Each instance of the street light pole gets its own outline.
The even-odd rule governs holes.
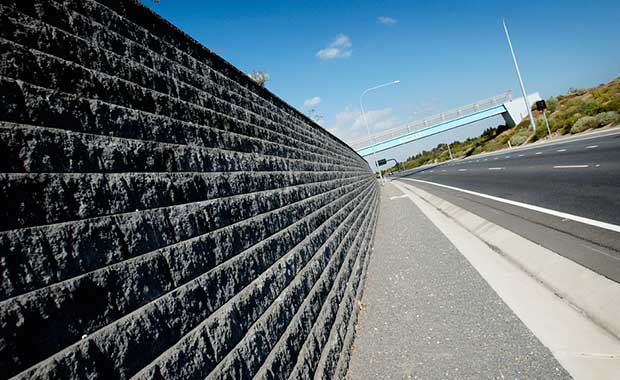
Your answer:
[[[369,141],[370,141],[373,147],[371,156],[372,160],[379,171],[380,177],[380,181],[383,185],[383,177],[380,169],[376,159],[375,144],[375,139],[371,135],[368,122],[366,117],[362,99],[365,94],[371,91],[384,87],[391,85],[400,83],[400,80],[393,81],[369,88],[363,91],[360,97],[359,101],[363,119],[365,123]]]
[[[531,105],[529,103],[527,99],[527,95],[524,84],[522,79],[517,60],[512,44],[506,23],[505,18],[502,18],[502,21],[505,32],[511,52],[515,68],[518,78],[523,95],[524,100],[526,107],[530,120],[531,125],[533,130],[536,131],[536,127],[535,123],[531,109]]]

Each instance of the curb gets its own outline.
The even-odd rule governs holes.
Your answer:
[[[620,284],[613,281],[581,265],[493,223],[438,197],[409,184],[405,184],[408,188],[423,200],[456,222],[481,240],[494,250],[514,263],[535,279],[544,285],[618,340],[620,339]]]

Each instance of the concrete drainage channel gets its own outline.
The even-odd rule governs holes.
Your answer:
[[[544,345],[548,347],[556,358],[575,379],[616,379],[620,366],[620,303],[611,300],[620,300],[620,285],[580,265],[481,218],[476,215],[412,185],[396,181],[391,182],[414,202],[462,253],[505,302]]]

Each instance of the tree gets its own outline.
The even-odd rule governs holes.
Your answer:
[[[269,75],[263,70],[253,70],[252,72],[248,74],[250,78],[254,80],[257,84],[264,87],[266,82],[270,79]]]
[[[323,116],[319,114],[315,108],[312,108],[307,111],[307,116],[317,123],[321,123],[320,122],[323,118]]]

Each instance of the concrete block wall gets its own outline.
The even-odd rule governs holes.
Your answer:
[[[376,182],[365,161],[347,146],[216,55],[138,3],[128,0],[0,0],[0,378],[33,379],[277,379],[342,378],[346,372],[361,291],[376,222],[378,201]]]

